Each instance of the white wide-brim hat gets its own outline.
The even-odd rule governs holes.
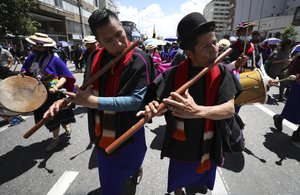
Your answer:
[[[150,50],[156,48],[157,46],[157,44],[153,42],[149,42],[151,43],[146,44],[145,48],[146,50]]]
[[[40,33],[35,33],[35,34],[25,38],[28,42],[34,45],[45,47],[52,47],[56,46],[56,42],[46,34]]]
[[[226,48],[228,48],[230,45],[231,44],[229,40],[227,39],[221,39],[218,43],[219,47]]]
[[[89,44],[90,42],[90,44],[98,42],[97,41],[95,37],[95,36],[88,36],[84,38],[83,41],[85,44]]]

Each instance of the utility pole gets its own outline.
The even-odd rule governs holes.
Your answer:
[[[262,6],[261,7],[259,19],[258,24],[258,32],[260,30],[261,18],[264,4],[264,0],[262,2]]]
[[[82,36],[81,39],[85,38],[84,37],[83,26],[82,18],[81,9],[81,5],[80,0],[77,0],[78,4],[79,14],[80,21],[81,35]]]

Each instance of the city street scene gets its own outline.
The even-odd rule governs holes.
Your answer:
[[[194,195],[198,194],[219,195],[300,195],[300,0],[172,0],[158,1],[114,0],[15,0],[0,1],[0,195]]]

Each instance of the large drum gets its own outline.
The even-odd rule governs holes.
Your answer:
[[[235,101],[235,104],[240,105],[252,103],[265,103],[267,99],[266,87],[264,83],[263,77],[261,72],[258,68],[254,70],[249,72],[244,72],[240,74],[240,80],[239,80],[244,89],[244,90],[238,97]]]
[[[5,79],[0,82],[0,112],[1,114],[10,116],[17,115],[21,113],[26,113],[31,112],[37,109],[46,101],[47,97],[47,91],[45,87],[41,82],[36,79],[32,77],[26,76],[19,75],[15,76],[12,76]]]

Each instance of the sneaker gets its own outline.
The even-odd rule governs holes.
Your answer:
[[[47,146],[45,150],[46,152],[50,152],[51,151],[57,147],[60,141],[60,139],[58,138],[54,139],[52,138],[48,146]]]
[[[273,116],[274,124],[274,125],[278,131],[282,131],[283,127],[282,126],[282,120],[283,120],[281,116],[277,114]]]
[[[65,132],[67,136],[70,136],[71,135],[72,127],[71,129],[71,124],[68,124],[64,126]]]

